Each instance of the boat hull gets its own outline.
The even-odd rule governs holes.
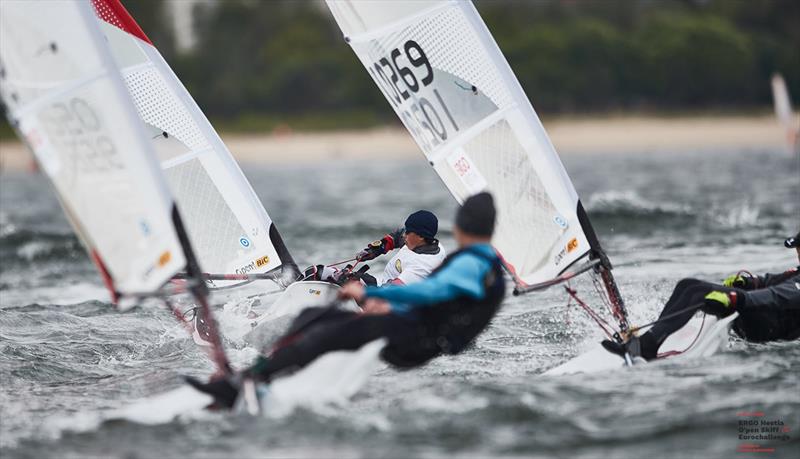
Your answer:
[[[726,345],[729,339],[729,333],[733,322],[739,314],[735,313],[721,320],[709,315],[702,315],[692,318],[689,323],[666,339],[660,348],[661,355],[667,355],[654,361],[670,360],[671,361],[710,356]],[[618,356],[607,351],[597,342],[586,352],[564,363],[543,373],[550,376],[568,374],[597,372],[615,370],[625,366],[624,360]],[[638,358],[636,364],[645,362]]]
[[[331,283],[316,281],[300,281],[292,284],[283,291],[269,308],[252,322],[252,329],[244,338],[247,343],[259,349],[269,345],[285,332],[290,322],[304,309],[310,307],[320,307],[329,306],[335,299],[340,287]],[[338,307],[355,312],[360,311],[359,307],[351,300],[340,302]]]

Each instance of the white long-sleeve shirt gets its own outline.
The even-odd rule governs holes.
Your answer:
[[[393,283],[409,284],[417,282],[429,276],[432,271],[441,264],[446,256],[444,248],[439,244],[439,253],[433,254],[417,253],[411,250],[406,246],[401,247],[387,264],[383,272],[376,278],[378,285]]]

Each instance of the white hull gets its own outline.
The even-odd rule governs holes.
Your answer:
[[[336,298],[339,286],[330,283],[317,281],[300,281],[292,284],[280,294],[273,304],[261,315],[255,319],[252,325],[253,329],[245,336],[245,340],[251,345],[257,348],[262,348],[270,344],[285,332],[290,322],[304,309],[310,307],[330,305]],[[346,310],[354,311],[360,311],[359,307],[351,300],[341,303],[340,307]]]
[[[382,365],[379,356],[386,343],[385,339],[379,339],[363,345],[358,351],[341,351],[328,353],[320,357],[302,370],[290,375],[276,380],[268,385],[261,385],[258,390],[261,414],[269,416],[283,416],[300,406],[308,407],[330,405],[343,405],[363,387],[369,377]],[[246,410],[245,403],[240,399],[239,410]]]
[[[379,353],[385,345],[385,340],[377,340],[365,345],[357,351],[342,351],[325,354],[300,371],[279,379],[268,385],[262,384],[255,387],[248,404],[247,397],[241,397],[234,411],[267,416],[283,416],[300,406],[307,407],[343,404],[365,385],[367,378],[380,366]],[[212,402],[212,398],[186,385],[168,392],[140,400],[124,408],[111,411],[101,416],[101,420],[123,419],[144,424],[163,424],[181,417],[199,417],[209,414],[205,408]],[[671,360],[681,360],[712,355],[726,344],[731,326],[738,314],[719,320],[712,316],[696,317],[680,330],[669,337],[661,347],[661,352],[678,351],[682,353],[667,358]],[[558,375],[616,370],[624,367],[623,360],[596,344],[587,352],[543,374],[547,375]],[[283,316],[290,315],[298,309],[288,301],[277,306],[282,308],[269,316],[275,319],[283,317],[277,313],[284,310]],[[295,290],[314,288],[300,285]],[[265,318],[262,323],[270,322]]]
[[[327,306],[335,301],[339,286],[325,282],[313,281],[300,281],[292,284],[283,291],[261,293],[251,285],[236,288],[225,292],[229,302],[244,305],[248,308],[244,311],[235,311],[236,321],[234,336],[259,349],[269,345],[284,333],[293,319],[306,307]],[[198,345],[209,346],[198,331],[197,317],[193,324],[193,339]],[[357,312],[361,309],[351,300],[340,302],[339,307],[345,310]],[[219,301],[221,294],[215,293],[214,299]],[[253,307],[253,303],[270,305]],[[185,310],[190,308],[178,306],[178,310]]]
[[[308,407],[338,405],[343,404],[363,386],[369,376],[381,365],[379,355],[386,343],[382,338],[366,344],[356,351],[341,351],[325,354],[300,371],[267,384],[258,384],[254,390],[258,401],[248,403],[244,390],[234,411],[273,417],[288,415],[297,407]],[[188,386],[182,386],[174,390],[139,400],[126,407],[110,411],[100,416],[100,421],[122,419],[142,424],[154,425],[167,423],[179,418],[195,418],[208,415],[206,408],[214,401],[211,397]]]
[[[206,394],[201,393],[186,384],[176,389],[150,397],[145,398],[135,401],[130,405],[122,408],[110,411],[100,416],[100,421],[122,419],[140,424],[153,425],[169,423],[182,416],[190,417],[200,415],[205,412],[205,408],[213,402],[213,398]]]
[[[728,343],[729,332],[733,322],[739,314],[735,313],[721,320],[711,315],[704,315],[694,318],[682,328],[668,337],[659,349],[661,354],[673,351],[681,353],[658,360],[668,359],[671,361],[710,356]],[[600,344],[596,343],[586,352],[544,373],[546,375],[557,375],[606,371],[619,369],[625,365],[622,358],[605,350]]]

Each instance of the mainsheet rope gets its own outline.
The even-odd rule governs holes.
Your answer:
[[[567,284],[564,287],[567,293],[575,300],[577,304],[583,308],[586,312],[598,325],[610,339],[614,339],[614,333],[609,330],[614,330],[612,326],[600,316],[586,303],[577,296],[577,291],[571,288]]]
[[[615,329],[586,303],[577,296],[577,291],[568,285],[563,286],[572,300],[573,298],[580,307],[595,321],[608,338],[615,340],[619,333],[617,332],[612,333]],[[628,333],[632,334],[642,329],[675,317],[690,311],[699,309],[702,303],[696,303],[688,307],[661,317],[654,321],[637,326],[628,329]],[[691,343],[684,349],[680,351],[671,351],[658,354],[656,358],[663,358],[682,354],[692,347],[697,341],[702,333],[705,323],[705,313],[697,334]],[[608,308],[609,305],[601,290],[598,292]],[[567,304],[567,313],[568,313],[571,302],[570,300]],[[609,306],[609,312],[614,314]]]

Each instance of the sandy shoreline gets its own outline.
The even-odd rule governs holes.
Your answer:
[[[772,115],[741,117],[692,117],[670,118],[646,117],[618,117],[583,119],[556,119],[544,121],[545,126],[560,155],[583,154],[604,154],[685,150],[720,150],[728,148],[783,148],[785,135]],[[420,152],[408,133],[402,128],[389,127],[369,130],[309,133],[305,132],[281,135],[235,134],[222,134],[223,139],[240,163],[282,164],[298,164],[331,160],[368,158],[377,159],[420,158]],[[0,141],[0,170],[25,170],[31,167],[31,156],[19,141]]]

